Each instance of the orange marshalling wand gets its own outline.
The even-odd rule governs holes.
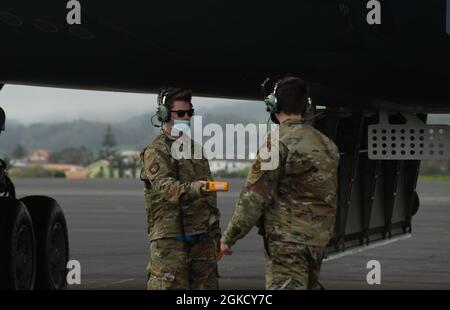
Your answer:
[[[228,182],[207,182],[206,185],[206,191],[213,192],[227,192],[228,190]]]

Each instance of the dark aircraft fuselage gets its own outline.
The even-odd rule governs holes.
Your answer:
[[[419,111],[450,112],[450,39],[448,33],[448,8],[445,0],[421,1],[381,1],[381,25],[369,25],[366,20],[369,11],[366,7],[367,1],[305,0],[253,1],[208,1],[204,0],[186,1],[131,1],[81,0],[81,25],[69,25],[66,20],[67,10],[65,0],[2,0],[0,4],[0,83],[12,83],[90,89],[154,92],[162,85],[176,85],[190,88],[198,95],[235,98],[260,99],[259,84],[268,76],[279,77],[286,73],[293,73],[310,82],[312,95],[322,104],[369,108],[380,102],[394,103],[399,110],[415,109]]]

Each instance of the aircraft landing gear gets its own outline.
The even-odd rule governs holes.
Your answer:
[[[44,196],[30,196],[17,200],[15,192],[15,187],[6,172],[6,163],[0,159],[0,194],[4,193],[3,197],[0,197],[0,289],[45,289],[49,290],[62,289],[66,288],[67,263],[69,259],[69,247],[67,225],[62,209],[54,199]],[[0,132],[4,130],[5,116],[4,111],[0,107]]]
[[[36,255],[34,230],[31,217],[25,205],[18,200],[10,197],[0,197],[0,210],[1,214],[0,221],[0,227],[1,231],[0,236],[0,289],[34,289],[36,274]]]
[[[37,262],[36,289],[45,289],[51,290],[64,289],[66,286],[66,265],[69,258],[69,254],[68,233],[65,218],[61,208],[54,199],[44,196],[29,196],[20,199],[27,207],[32,219],[36,238],[36,258]]]

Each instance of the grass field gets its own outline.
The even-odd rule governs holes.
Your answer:
[[[422,181],[445,181],[450,182],[450,175],[421,175],[420,177],[419,175],[419,180]]]

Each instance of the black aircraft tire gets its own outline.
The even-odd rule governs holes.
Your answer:
[[[29,290],[34,288],[36,275],[36,253],[34,229],[31,217],[25,205],[18,200],[14,199],[0,197],[0,289],[23,290]]]
[[[420,205],[420,199],[417,192],[414,192],[413,203],[411,214],[412,216],[416,215],[419,209]]]
[[[69,248],[67,224],[62,210],[58,204],[54,199],[43,196],[29,196],[21,199],[27,207],[33,220],[34,228],[36,237],[37,263],[36,289],[47,290],[59,290],[66,288],[66,279],[67,271],[66,267],[69,257]]]

